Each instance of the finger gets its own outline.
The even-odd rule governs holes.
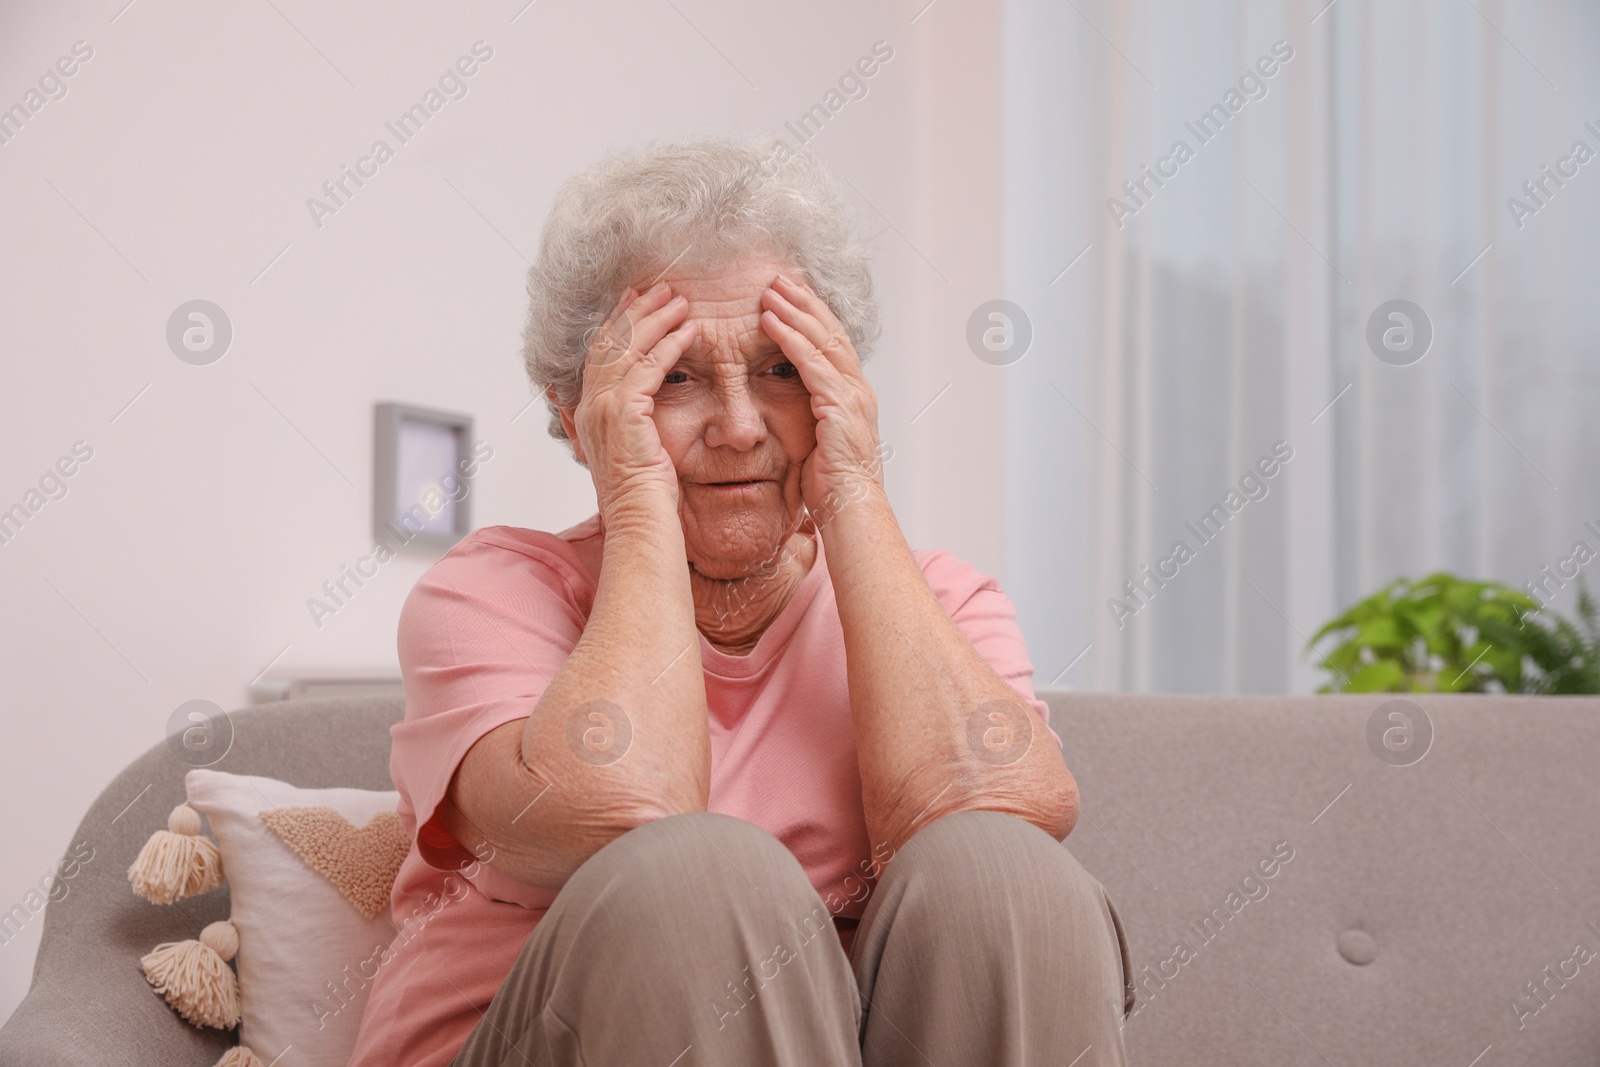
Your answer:
[[[597,326],[593,326],[585,333],[584,342],[586,360],[590,365],[608,362],[615,357],[613,351],[619,346],[624,351],[627,346],[626,336],[631,336],[631,326],[623,316],[629,306],[633,304],[640,295],[631,285],[624,292],[612,309]]]
[[[828,305],[808,284],[781,272],[775,276],[774,287],[794,304],[831,326],[840,326]]]
[[[641,336],[641,324],[673,302],[670,287],[665,283],[661,283],[646,292],[620,305],[618,311],[601,330],[588,349],[588,368],[593,369],[619,363],[623,365],[616,369],[619,376],[641,351],[646,352],[661,335]]]
[[[641,294],[631,286],[626,289],[604,321],[603,326],[610,327]]]
[[[632,361],[624,377],[627,389],[636,389],[641,393],[652,396],[659,390],[666,375],[695,341],[699,335],[699,322],[691,319],[683,322],[668,333],[646,353]]]
[[[814,398],[832,398],[841,373],[809,339],[770,310],[764,310],[760,317],[762,328],[780,347],[799,372],[803,383]]]
[[[791,304],[815,318],[829,334],[848,339],[848,333],[829,305],[806,283],[781,272],[775,278],[775,286],[780,295],[785,297]]]
[[[782,286],[782,282],[775,282],[774,286],[764,291],[762,297],[764,305],[776,313],[786,323],[806,337],[819,351],[841,370],[848,373],[858,371],[860,364],[846,333],[825,303],[808,290],[801,290],[794,285]],[[788,289],[787,295],[780,287]]]
[[[624,361],[623,374],[646,358],[657,345],[687,319],[688,303],[687,298],[680,295],[674,295],[660,306],[639,317],[633,317],[633,331],[630,351]]]

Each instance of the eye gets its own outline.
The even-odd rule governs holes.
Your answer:
[[[688,381],[688,376],[686,372],[674,370],[668,372],[663,379],[663,384],[681,384]]]
[[[781,379],[792,379],[798,377],[799,371],[791,362],[783,361],[774,365],[770,370],[775,376]]]

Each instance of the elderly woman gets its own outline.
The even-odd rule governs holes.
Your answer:
[[[550,433],[569,443],[595,484],[596,515],[558,534],[505,526],[477,530],[418,581],[398,628],[407,717],[393,729],[392,771],[413,845],[392,893],[397,933],[370,991],[353,1064],[363,1067],[470,1065],[897,1065],[1124,1064],[1121,1023],[1134,1002],[1124,937],[1106,892],[1061,843],[1077,820],[1078,790],[1048,723],[1010,602],[994,581],[945,552],[910,550],[884,490],[875,396],[861,369],[878,329],[867,254],[826,171],[776,142],[752,145],[711,140],[655,147],[605,160],[560,190],[531,273],[525,364],[551,409]]]

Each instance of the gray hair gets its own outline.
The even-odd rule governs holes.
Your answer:
[[[558,410],[578,405],[588,345],[628,284],[679,263],[696,267],[727,266],[752,255],[770,255],[811,286],[837,316],[862,360],[868,358],[881,332],[868,250],[838,184],[808,149],[794,151],[780,138],[767,136],[750,142],[708,138],[669,143],[652,142],[637,152],[616,152],[567,180],[558,192],[541,234],[538,259],[528,273],[529,312],[522,340],[526,373],[547,401],[551,437],[567,440]]]

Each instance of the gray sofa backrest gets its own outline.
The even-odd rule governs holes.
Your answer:
[[[1106,886],[1126,928],[1140,1000],[1123,1033],[1133,1065],[1316,1067],[1582,1065],[1600,1064],[1600,958],[1575,964],[1575,944],[1600,948],[1600,698],[1411,697],[1431,721],[1433,737],[1427,756],[1407,767],[1384,763],[1368,744],[1368,720],[1390,697],[1212,697],[1045,693],[1082,793],[1084,808],[1067,845]],[[168,1067],[211,1067],[234,1037],[188,1027],[148,989],[136,960],[158,941],[185,939],[228,911],[226,890],[170,906],[150,905],[131,894],[124,872],[182,794],[185,765],[159,744],[116,778],[91,809],[69,845],[88,840],[96,851],[63,900],[48,907],[32,991],[0,1033],[0,1067],[86,1067],[111,1062]],[[287,702],[234,713],[235,740],[217,770],[276,776],[302,786],[388,787],[389,725],[402,715],[400,698],[338,698]]]
[[[1123,1032],[1132,1064],[1221,1065],[1561,1067],[1600,1064],[1600,959],[1571,964],[1576,943],[1600,949],[1600,699],[1413,695],[1433,726],[1431,749],[1409,767],[1385,763],[1368,743],[1369,720],[1392,696],[1222,697],[1051,694],[1047,698],[1082,794],[1082,813],[1067,845],[1105,885],[1127,928],[1139,1001]],[[1294,857],[1263,879],[1259,865],[1284,841]],[[1526,989],[1528,982],[1544,982],[1541,1001]],[[1520,993],[1530,1012],[1513,1011]]]

